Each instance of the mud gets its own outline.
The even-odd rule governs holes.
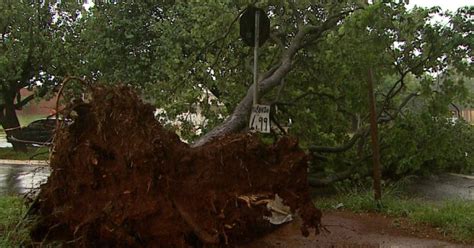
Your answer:
[[[38,199],[32,209],[38,220],[31,232],[32,239],[39,242],[59,240],[65,247],[172,247],[233,246],[247,243],[276,228],[262,217],[271,215],[266,205],[278,194],[290,208],[292,214],[301,217],[300,231],[306,236],[311,232],[318,232],[322,213],[314,207],[309,194],[307,180],[307,155],[299,148],[296,140],[286,137],[271,145],[265,145],[255,136],[247,134],[237,134],[224,137],[199,148],[191,148],[180,140],[177,135],[164,129],[154,118],[152,106],[143,103],[135,93],[126,87],[106,88],[99,87],[92,90],[92,99],[87,103],[77,102],[66,109],[66,117],[74,119],[73,123],[62,127],[56,131],[51,162],[52,172],[46,184],[42,185]]]
[[[240,248],[312,248],[319,247],[324,248],[329,247],[345,248],[364,247],[364,248],[393,247],[473,247],[473,244],[468,244],[456,243],[446,237],[438,230],[426,225],[417,225],[404,218],[392,218],[380,214],[372,213],[329,212],[325,212],[322,219],[322,230],[320,235],[306,238],[302,238],[297,231],[298,221],[286,224],[274,232],[268,234],[250,244],[240,246]]]

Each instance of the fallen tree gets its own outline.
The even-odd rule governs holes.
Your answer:
[[[248,134],[227,135],[197,148],[191,148],[180,140],[176,134],[166,130],[154,119],[152,106],[143,103],[128,87],[93,88],[91,102],[76,102],[65,109],[66,118],[73,118],[73,122],[56,130],[51,161],[52,173],[46,184],[42,185],[38,198],[30,212],[36,213],[38,220],[31,233],[33,240],[40,242],[59,240],[72,247],[200,247],[204,245],[228,245],[244,243],[254,239],[297,215],[303,219],[302,234],[309,235],[309,227],[319,231],[321,212],[314,207],[309,194],[307,179],[307,155],[299,148],[296,139],[285,137],[272,145],[265,145],[256,136]]]

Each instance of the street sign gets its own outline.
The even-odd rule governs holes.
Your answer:
[[[255,28],[256,12],[258,12],[259,28],[259,37],[258,42],[259,46],[263,45],[269,37],[270,31],[270,23],[269,19],[264,10],[257,8],[253,6],[249,6],[243,13],[240,18],[239,22],[240,26],[240,35],[244,43],[249,46],[254,47],[255,41]]]
[[[250,118],[249,128],[251,131],[255,131],[263,133],[270,133],[271,122],[270,119],[270,106],[268,105],[259,105],[257,104],[253,106]]]
[[[239,21],[240,27],[240,36],[245,44],[254,48],[253,79],[253,106],[249,124],[249,130],[264,133],[270,133],[270,106],[266,105],[258,105],[258,93],[259,89],[258,82],[258,51],[260,46],[269,38],[270,28],[270,23],[267,15],[262,9],[249,5],[242,14]]]

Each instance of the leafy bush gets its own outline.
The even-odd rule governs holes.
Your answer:
[[[437,117],[433,117],[428,114],[415,115],[411,114],[398,120],[390,127],[382,131],[382,157],[385,173],[389,175],[424,174],[428,174],[446,171],[465,173],[469,173],[474,171],[474,127],[462,120],[454,121],[447,118]]]

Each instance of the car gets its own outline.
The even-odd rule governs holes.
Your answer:
[[[46,118],[44,119],[40,119],[32,122],[26,126],[21,128],[13,135],[7,136],[7,142],[18,142],[35,145],[50,145],[52,141],[53,136],[56,125],[56,119],[52,118]]]

